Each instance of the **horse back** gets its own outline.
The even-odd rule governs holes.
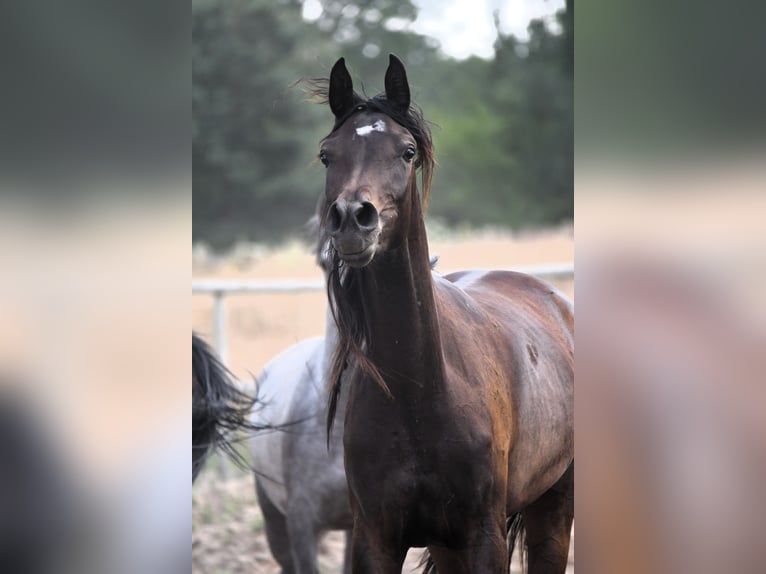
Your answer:
[[[539,338],[548,340],[558,350],[572,357],[574,344],[574,311],[572,302],[559,290],[547,282],[526,274],[515,271],[461,271],[450,274],[435,283],[437,300],[441,302],[440,313],[456,316],[457,320],[462,321],[496,324],[500,320],[508,333],[517,335],[530,331]]]

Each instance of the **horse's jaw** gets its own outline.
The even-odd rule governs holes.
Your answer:
[[[345,253],[335,249],[339,257],[344,264],[350,267],[358,269],[368,266],[374,260],[377,244],[371,244],[359,252]]]

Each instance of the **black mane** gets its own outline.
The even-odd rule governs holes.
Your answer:
[[[333,357],[330,378],[331,389],[328,405],[327,427],[329,440],[341,385],[341,376],[350,365],[355,364],[378,384],[387,395],[391,394],[378,368],[367,357],[365,351],[368,339],[362,309],[356,270],[345,267],[324,232],[324,226],[321,222],[321,231],[319,245],[327,250],[321,259],[329,263],[328,284],[328,297],[331,311],[339,332],[339,342]],[[422,211],[427,208],[435,159],[430,127],[419,106],[412,102],[404,111],[390,102],[384,93],[370,98],[353,91],[353,105],[347,113],[335,118],[333,128],[325,139],[337,131],[348,119],[361,112],[375,112],[384,114],[409,131],[416,143],[417,151],[415,166],[421,173],[422,195]],[[330,80],[325,78],[317,78],[307,81],[308,87],[306,91],[313,103],[329,104]],[[322,198],[318,207],[319,218],[323,222],[327,206]],[[413,175],[410,192],[418,194],[417,181]]]

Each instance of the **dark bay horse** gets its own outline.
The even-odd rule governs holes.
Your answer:
[[[442,278],[430,271],[423,212],[434,162],[430,131],[419,110],[412,105],[404,65],[392,54],[385,77],[385,93],[367,100],[355,93],[343,58],[333,66],[328,86],[316,93],[325,96],[336,119],[332,132],[323,140],[319,157],[327,169],[322,228],[331,240],[328,293],[339,336],[330,376],[335,385],[328,412],[328,432],[331,428],[343,371],[351,360],[356,367],[342,381],[349,386],[344,428],[345,464],[353,516],[352,566],[355,573],[400,573],[408,548],[426,546],[439,573],[507,573],[515,535],[525,528],[530,573],[565,572],[573,514],[573,311],[570,302],[551,286],[528,275],[503,271],[458,272]],[[423,198],[421,203],[416,174],[422,172]]]
[[[194,481],[202,468],[207,457],[213,449],[218,448],[224,451],[237,462],[242,462],[240,455],[236,452],[231,441],[232,435],[238,431],[261,430],[261,426],[249,423],[249,417],[256,400],[238,389],[231,374],[221,362],[209,346],[196,334],[192,333],[192,480]]]
[[[343,433],[335,431],[328,444],[325,433],[328,405],[327,396],[332,385],[329,380],[333,354],[338,341],[337,327],[328,311],[324,336],[304,340],[283,351],[269,362],[258,377],[260,406],[253,414],[251,420],[253,424],[270,426],[281,431],[254,434],[250,441],[257,496],[263,514],[268,543],[272,554],[281,567],[283,574],[311,574],[319,572],[317,561],[319,536],[327,530],[346,530],[346,547],[343,570],[345,574],[351,573],[350,547],[353,519],[350,506],[343,457]],[[336,423],[341,424],[348,394],[347,385],[342,391],[337,403]],[[318,247],[318,263],[326,275],[329,271],[325,248]],[[313,233],[318,233],[318,219],[315,215],[309,223]],[[435,266],[437,258],[432,258],[431,265]]]

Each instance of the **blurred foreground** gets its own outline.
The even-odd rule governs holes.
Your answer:
[[[175,199],[144,203],[113,197],[89,198],[88,203],[69,202],[71,211],[34,208],[7,198],[0,199],[0,266],[7,280],[0,282],[0,452],[0,572],[165,574],[189,564],[188,536],[190,521],[189,405],[191,373],[189,343],[188,247],[190,219],[187,207]]]
[[[577,266],[578,288],[576,425],[577,431],[577,486],[578,556],[587,573],[680,573],[762,572],[765,556],[762,542],[766,524],[766,500],[761,493],[766,475],[766,312],[766,238],[762,221],[766,210],[766,172],[762,162],[721,162],[716,158],[659,170],[582,169],[578,187]]]

